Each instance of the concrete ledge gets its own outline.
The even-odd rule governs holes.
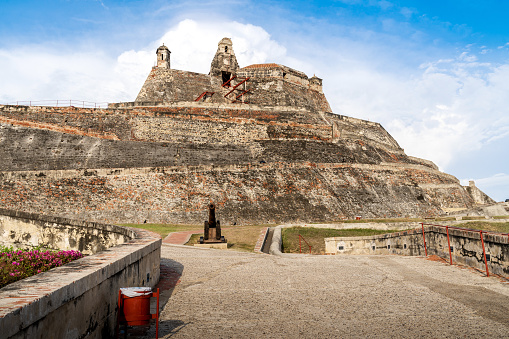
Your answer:
[[[49,336],[56,338],[101,338],[113,336],[116,320],[116,307],[119,287],[146,286],[154,287],[158,283],[160,272],[160,255],[161,239],[157,234],[147,231],[111,225],[104,225],[92,223],[96,226],[130,235],[126,242],[118,246],[112,247],[68,264],[6,286],[0,290],[0,332],[4,338],[39,338]],[[15,215],[23,219],[40,217],[29,221],[44,222],[53,218],[14,212],[9,217]],[[93,224],[65,219],[65,223],[78,227]]]

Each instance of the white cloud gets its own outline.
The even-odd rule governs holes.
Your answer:
[[[409,155],[413,155],[429,159],[437,163],[442,170],[449,170],[456,159],[465,156],[473,150],[479,150],[496,140],[509,137],[509,81],[509,65],[498,65],[479,62],[477,56],[463,53],[454,59],[444,59],[424,65],[410,73],[400,74],[373,68],[368,62],[350,60],[330,69],[324,82],[324,88],[333,109],[337,113],[354,116],[382,123],[396,139]]]
[[[273,40],[263,28],[249,24],[243,24],[236,22],[199,22],[187,19],[170,28],[163,36],[149,44],[142,50],[129,50],[121,53],[118,57],[107,55],[101,51],[79,51],[79,45],[72,50],[57,48],[52,49],[41,46],[28,46],[22,49],[0,50],[0,71],[2,78],[0,85],[0,103],[8,103],[27,100],[83,100],[97,102],[133,101],[156,60],[155,54],[158,46],[164,43],[171,49],[171,68],[204,73],[208,73],[212,59],[217,49],[218,42],[224,37],[230,37],[233,41],[234,50],[241,67],[254,63],[262,63],[268,60],[287,60],[286,49]]]
[[[170,49],[172,53],[172,68],[194,71],[202,73],[208,73],[210,68],[210,64],[217,49],[218,42],[224,37],[228,37],[232,39],[234,51],[241,67],[256,63],[262,63],[268,60],[280,59],[285,57],[286,49],[270,38],[270,35],[263,28],[249,24],[243,24],[236,22],[224,22],[220,23],[208,22],[199,22],[188,19],[182,21],[159,39],[158,44],[165,43]]]
[[[112,60],[99,51],[87,52],[63,51],[59,49],[52,50],[41,46],[29,46],[23,49],[5,50],[0,50],[0,71],[2,75],[2,81],[0,85],[0,102],[7,103],[19,100],[67,100],[108,101],[108,95],[118,94],[119,85],[112,77]]]

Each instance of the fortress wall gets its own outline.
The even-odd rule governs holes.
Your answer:
[[[217,165],[277,162],[346,163],[366,163],[371,164],[386,163],[413,164],[404,155],[392,153],[382,149],[377,149],[358,140],[342,140],[332,143],[320,140],[320,131],[325,139],[327,130],[306,128],[298,126],[293,129],[275,125],[268,125],[265,131],[260,129],[243,133],[245,125],[225,124],[224,129],[208,128],[202,124],[191,123],[188,130],[180,133],[186,125],[177,130],[174,135],[167,135],[169,142],[152,142],[117,140],[109,140],[59,132],[0,124],[0,148],[3,155],[0,159],[0,169],[7,171],[114,168],[176,166]],[[256,137],[257,132],[270,138],[248,142],[250,138]],[[190,129],[197,126],[209,132],[200,134]],[[161,131],[165,130],[165,124],[171,124],[171,119],[161,121]],[[205,143],[205,135],[217,141],[217,143]],[[147,130],[145,136],[150,138],[155,127]],[[158,120],[149,120],[152,124]],[[159,138],[165,137],[159,134]]]
[[[324,95],[299,84],[292,83],[279,78],[252,78],[247,82],[247,87],[253,90],[244,96],[249,103],[257,105],[278,106],[303,107],[309,110],[313,111],[332,112],[331,108]]]
[[[392,254],[416,256],[424,256],[425,254],[422,230],[418,229],[380,235],[360,237],[337,237],[325,238],[326,254],[344,255],[353,254]],[[474,232],[449,228],[449,238],[452,249],[452,258],[453,262],[473,267],[482,271],[486,270],[479,232]],[[489,273],[494,273],[509,278],[509,240],[507,235],[503,235],[483,232],[483,236],[487,255]],[[426,247],[428,255],[436,255],[449,261],[449,245],[447,239],[447,231],[444,227],[432,226],[425,226]]]
[[[67,107],[27,106],[0,106],[0,123],[9,124],[34,128],[51,130],[71,134],[86,135],[106,139],[120,139],[129,140],[131,137],[130,117],[126,115],[124,110],[95,109],[89,108]]]
[[[378,124],[331,114],[322,115],[304,110],[280,109],[275,111],[260,109],[247,109],[233,105],[208,105],[194,106],[185,107],[152,107],[128,109],[86,109],[70,107],[48,107],[0,106],[0,123],[92,137],[113,140],[143,140],[159,142],[234,143],[246,143],[260,139],[303,139],[336,142],[340,139],[358,139],[368,144],[401,154],[401,150],[392,137]]]
[[[269,164],[238,166],[210,166],[88,171],[85,177],[82,171],[44,171],[29,173],[25,172],[5,174],[0,191],[0,201],[4,207],[34,212],[43,211],[54,215],[103,222],[113,222],[140,223],[145,222],[188,223],[201,224],[206,216],[205,206],[211,201],[217,203],[220,220],[226,225],[235,223],[313,222],[351,218],[360,215],[365,218],[410,216],[431,217],[441,213],[440,205],[446,206],[451,203],[451,192],[460,192],[448,178],[435,171],[424,168],[413,171],[393,166],[355,164],[298,164],[275,163]],[[430,201],[428,195],[430,190],[425,190],[412,183],[418,178],[434,184],[438,193],[434,201]]]
[[[393,151],[398,151],[402,154],[402,150],[395,139],[378,123],[329,113],[325,115],[326,119],[332,124],[333,124],[340,138],[349,138],[360,139],[366,142],[375,144],[380,147],[385,147]]]
[[[424,159],[411,156],[408,156],[408,157],[411,161],[422,165],[427,166],[436,170],[439,170],[438,166],[431,161],[429,160]]]
[[[115,141],[50,131],[8,126],[0,124],[0,147],[3,155],[0,159],[0,168],[5,171],[46,170],[95,168],[116,168],[158,166],[163,166],[212,164],[247,163],[252,159],[252,153],[249,148],[237,145],[230,145],[226,148],[219,145],[179,144],[127,141]]]
[[[193,101],[200,96],[203,92],[208,91],[215,92],[219,90],[221,85],[219,78],[210,77],[209,75],[186,71],[172,69],[153,67],[146,80],[136,99],[137,102],[155,102],[162,101],[166,102]]]

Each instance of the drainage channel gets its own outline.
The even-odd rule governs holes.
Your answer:
[[[274,232],[274,227],[270,227],[261,251],[264,253],[269,254],[270,247],[271,245]]]

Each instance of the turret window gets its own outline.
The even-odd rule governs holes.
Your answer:
[[[228,46],[225,46],[225,50],[224,50],[226,54],[228,51]]]

